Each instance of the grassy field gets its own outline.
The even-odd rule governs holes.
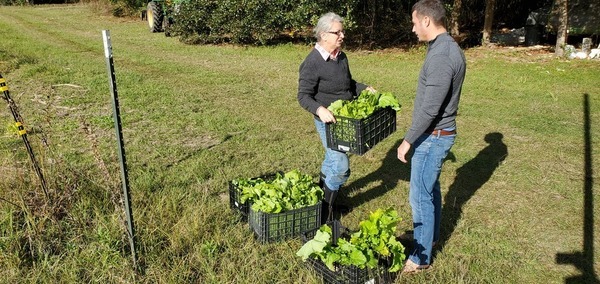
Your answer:
[[[238,177],[254,177],[275,171],[296,169],[317,177],[323,153],[310,116],[296,102],[298,67],[311,47],[289,44],[274,47],[188,46],[164,35],[150,33],[144,21],[109,17],[88,5],[66,6],[0,7],[0,69],[27,125],[29,138],[49,185],[50,202],[44,197],[22,142],[15,133],[10,109],[2,107],[0,120],[0,283],[88,283],[321,283],[295,254],[302,244],[298,239],[266,244],[257,243],[249,229],[228,206],[227,182]],[[524,48],[484,49],[467,49],[468,68],[458,120],[459,136],[440,177],[444,197],[442,238],[432,270],[415,275],[396,277],[395,283],[598,283],[600,274],[600,203],[596,165],[600,165],[600,61],[556,59],[551,53]],[[424,56],[424,47],[410,50],[347,51],[354,78],[397,95],[403,108],[397,117],[398,131],[362,156],[351,155],[352,174],[341,200],[354,208],[341,221],[352,230],[375,209],[393,206],[403,218],[397,233],[413,229],[407,196],[409,167],[396,160],[396,149],[410,122],[417,75]],[[124,230],[119,169],[106,64],[101,31],[110,29],[120,102],[141,273],[134,271]]]

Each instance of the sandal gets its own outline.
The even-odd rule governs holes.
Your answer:
[[[429,269],[432,267],[429,265],[419,265],[413,262],[412,260],[408,259],[405,263],[401,272],[401,274],[410,274],[419,272],[425,270]]]

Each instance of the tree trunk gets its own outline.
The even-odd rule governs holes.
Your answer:
[[[494,18],[495,4],[496,0],[486,0],[486,3],[484,19],[484,24],[482,42],[483,45],[489,45],[492,31],[493,20]]]
[[[564,48],[567,41],[568,19],[568,0],[555,0],[555,6],[556,12],[558,16],[557,37],[555,49],[555,55],[561,57],[565,55],[564,53],[565,49]]]
[[[459,19],[461,10],[462,8],[462,0],[454,0],[454,2],[451,13],[449,31],[450,29],[450,34],[454,36],[458,36],[460,33]]]

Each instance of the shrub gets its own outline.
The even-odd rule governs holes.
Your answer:
[[[22,6],[30,4],[27,0],[0,0],[0,6]]]
[[[229,42],[239,44],[247,44],[264,45],[273,43],[282,39],[303,38],[310,36],[311,25],[317,20],[319,15],[329,10],[328,7],[334,6],[332,0],[330,5],[317,5],[316,1],[306,0],[297,1],[283,0],[272,1],[266,0],[250,0],[246,1],[232,0],[217,1],[211,0],[193,0],[183,2],[178,9],[174,19],[173,34],[181,36],[182,41],[192,43],[218,43]]]
[[[347,43],[357,46],[375,47],[396,44],[407,39],[411,34],[410,7],[398,0],[378,1],[366,1],[352,0],[340,5],[338,1],[328,1],[302,0],[298,1],[284,0],[225,0],[221,1],[209,0],[192,0],[183,2],[175,11],[178,11],[174,17],[173,35],[179,35],[182,41],[189,43],[220,43],[229,42],[239,44],[265,45],[285,41],[312,40],[312,28],[322,14],[332,11],[345,18],[345,28],[349,35]]]

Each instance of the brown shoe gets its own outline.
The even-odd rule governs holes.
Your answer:
[[[401,272],[401,274],[410,274],[419,272],[425,270],[429,269],[432,267],[429,265],[419,265],[413,262],[412,260],[408,259],[405,263]]]

